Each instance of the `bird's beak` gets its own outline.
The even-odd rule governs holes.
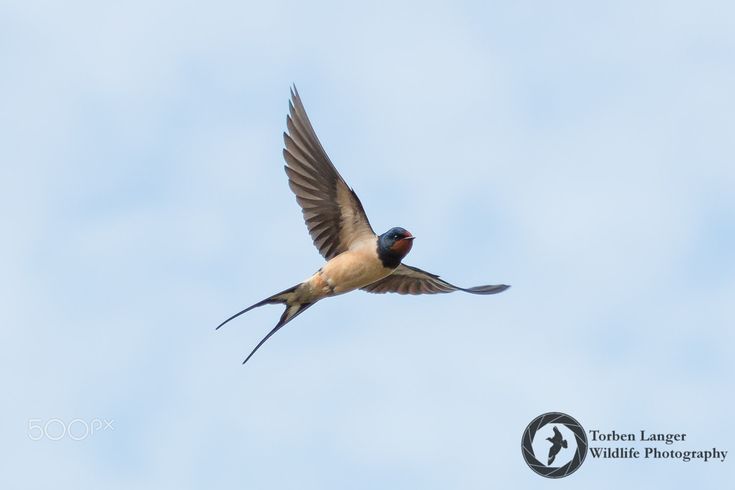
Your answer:
[[[415,239],[417,237],[413,236],[410,236],[401,238],[403,240],[408,240],[410,241]]]

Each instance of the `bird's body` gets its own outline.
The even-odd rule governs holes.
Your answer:
[[[371,284],[391,274],[395,268],[386,267],[379,258],[377,251],[377,236],[376,239],[359,243],[352,249],[341,253],[328,261],[315,273],[297,286],[293,294],[292,301],[313,303],[324,298],[343,294]]]
[[[338,255],[326,262],[320,270],[307,280],[314,283],[323,284],[330,290],[329,296],[338,295],[355,290],[373,283],[391,274],[395,268],[386,267],[378,257],[377,236],[374,240],[369,240],[359,243],[353,248]]]
[[[376,234],[371,227],[359,198],[347,185],[339,174],[322,147],[309,121],[299,95],[294,89],[291,94],[287,122],[288,132],[284,133],[286,169],[290,185],[302,210],[305,221],[316,246],[327,261],[317,272],[299,284],[265,299],[243,310],[224,321],[217,328],[251,309],[268,304],[284,304],[286,308],[277,324],[243,362],[248,361],[264,342],[284,325],[321,299],[346,293],[358,289],[374,293],[396,292],[400,294],[422,294],[445,293],[459,290],[477,294],[492,294],[504,291],[509,285],[480,286],[466,289],[455,286],[430,273],[401,263],[411,249],[414,237],[403,228],[395,227],[380,235]]]
[[[545,439],[553,444],[549,450],[547,466],[551,465],[555,459],[556,456],[562,448],[567,448],[568,446],[567,442],[562,435],[556,426],[553,427],[554,437],[548,437]]]

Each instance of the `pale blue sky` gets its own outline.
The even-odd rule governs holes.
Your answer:
[[[0,377],[5,394],[0,420],[0,488],[70,488],[435,489],[538,488],[551,484],[527,469],[520,455],[521,432],[534,417],[548,411],[566,411],[589,430],[688,432],[691,449],[718,447],[733,453],[725,464],[590,460],[563,484],[565,488],[692,487],[722,488],[734,473],[733,403],[735,263],[735,10],[729,2],[436,2],[355,4],[300,2],[10,2],[0,4],[0,136],[0,209],[5,227],[0,294]],[[349,184],[357,190],[376,230],[402,225],[419,237],[406,262],[443,275],[459,285],[506,282],[514,287],[499,296],[444,295],[437,297],[374,296],[359,292],[322,302],[273,337],[244,368],[239,363],[280,317],[279,307],[256,309],[216,333],[214,327],[233,312],[304,279],[320,265],[281,166],[289,84],[296,83],[323,144]],[[28,420],[65,420],[113,419],[115,429],[77,441],[31,441]]]

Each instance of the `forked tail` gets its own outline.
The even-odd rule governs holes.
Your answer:
[[[304,303],[294,302],[295,290],[301,285],[299,284],[269,297],[259,302],[254,304],[230,317],[215,328],[218,329],[230,321],[247,312],[255,308],[268,304],[285,304],[286,308],[280,318],[276,325],[256,346],[243,362],[244,365],[264,343],[283,326],[315,303]]]
[[[290,297],[298,287],[299,284],[288,289],[273,295],[259,302],[254,304],[243,310],[231,316],[216,327],[216,330],[220,328],[227,323],[241,315],[255,308],[268,304],[287,304]]]

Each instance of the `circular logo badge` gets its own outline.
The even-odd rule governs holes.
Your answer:
[[[561,478],[569,475],[578,469],[586,457],[588,446],[587,438],[583,427],[573,418],[566,414],[558,412],[549,412],[535,418],[525,429],[522,439],[522,453],[526,463],[535,473],[548,478]]]

